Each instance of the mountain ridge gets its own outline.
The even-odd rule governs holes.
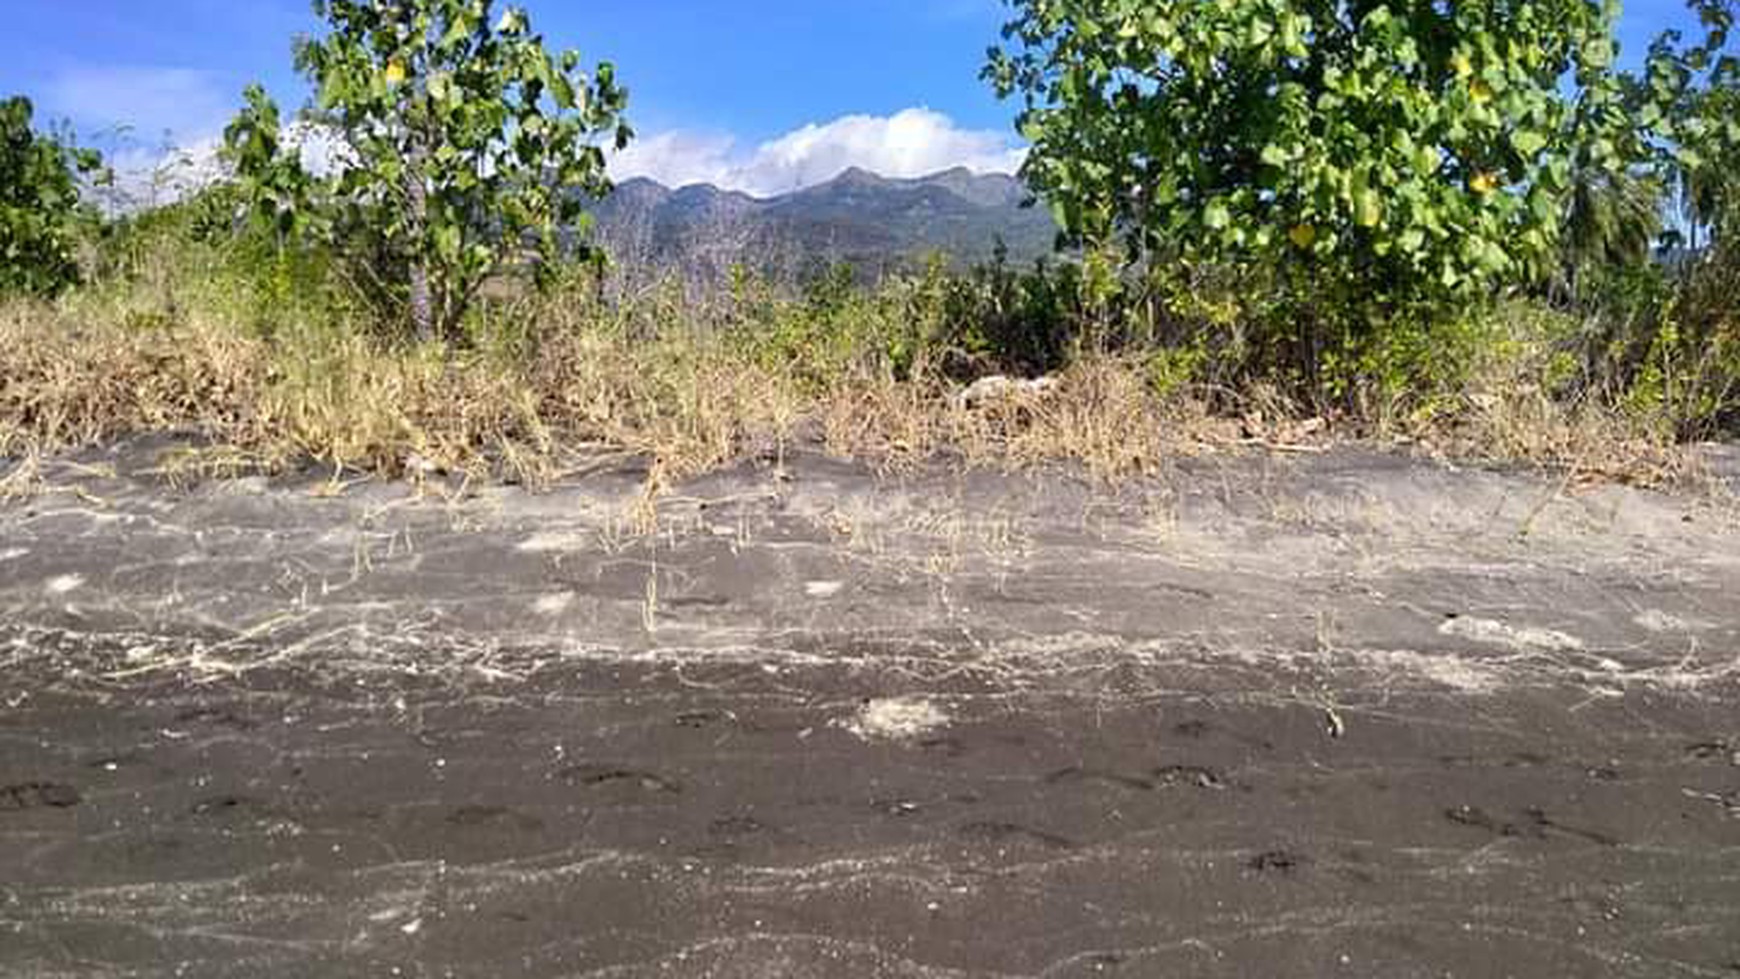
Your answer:
[[[700,182],[672,188],[646,177],[626,178],[591,208],[595,223],[591,237],[617,260],[704,271],[718,271],[735,264],[777,265],[791,271],[844,262],[871,276],[910,266],[929,255],[939,253],[958,266],[989,260],[1000,242],[1013,262],[1027,262],[1050,253],[1058,229],[1046,209],[1027,206],[1033,196],[1019,179],[1007,174],[975,172],[958,166],[920,177],[887,177],[859,167],[847,167],[827,181],[782,194],[761,197]]]

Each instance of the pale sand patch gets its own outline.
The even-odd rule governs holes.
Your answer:
[[[1368,668],[1414,676],[1468,694],[1491,693],[1502,685],[1502,677],[1490,665],[1462,656],[1436,655],[1404,650],[1348,650],[1339,652],[1337,658],[1349,658]]]
[[[69,593],[85,585],[85,579],[82,575],[74,574],[67,574],[51,578],[45,585],[45,590],[51,594],[59,595]]]
[[[1496,620],[1465,616],[1445,620],[1438,630],[1440,634],[1462,638],[1485,644],[1501,646],[1519,651],[1574,651],[1584,649],[1584,644],[1580,639],[1559,631],[1525,626],[1515,626]]]
[[[565,592],[544,595],[535,600],[533,604],[533,609],[537,614],[548,617],[558,616],[570,608],[576,596],[571,592]]]
[[[571,531],[557,531],[553,532],[540,532],[532,535],[518,545],[516,549],[523,553],[541,553],[564,552],[584,549],[591,540],[588,535]]]
[[[911,740],[947,726],[951,719],[931,701],[915,698],[889,698],[870,701],[842,726],[864,740]]]
[[[1693,624],[1679,617],[1657,609],[1648,609],[1633,617],[1633,622],[1640,627],[1655,633],[1688,632],[1695,630]]]

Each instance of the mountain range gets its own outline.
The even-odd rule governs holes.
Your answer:
[[[740,263],[775,271],[798,272],[844,261],[868,277],[914,264],[937,252],[958,266],[988,260],[1000,241],[1012,262],[1025,263],[1051,252],[1057,228],[1045,207],[1029,205],[1032,196],[1017,178],[1003,174],[976,174],[962,167],[912,179],[887,178],[853,167],[824,183],[774,197],[760,198],[703,184],[673,189],[646,178],[628,179],[590,209],[595,222],[592,237],[616,262],[707,272],[723,270]]]

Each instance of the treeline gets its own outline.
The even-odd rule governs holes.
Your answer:
[[[198,315],[295,357],[313,334],[457,362],[485,356],[525,373],[571,329],[604,329],[628,343],[686,330],[720,350],[816,391],[846,377],[941,388],[991,373],[1045,374],[1111,356],[1156,398],[1187,397],[1222,414],[1248,414],[1254,405],[1389,431],[1460,425],[1517,403],[1566,425],[1595,415],[1666,440],[1732,434],[1740,423],[1740,83],[1731,0],[1693,0],[1698,36],[1662,35],[1634,71],[1618,68],[1613,12],[1598,0],[1498,0],[1450,4],[1308,0],[1134,5],[1120,0],[1012,0],[1013,16],[983,76],[1020,107],[1018,129],[1033,148],[1023,176],[1063,229],[1058,257],[1028,268],[997,261],[967,274],[936,266],[867,287],[839,269],[783,284],[738,267],[703,295],[637,278],[631,291],[588,233],[583,204],[606,194],[605,153],[633,138],[615,68],[549,49],[524,12],[479,0],[321,0],[325,34],[298,43],[294,60],[316,95],[294,126],[258,86],[224,136],[229,180],[156,212],[101,218],[79,192],[102,177],[100,162],[63,134],[39,131],[23,98],[0,107],[0,291],[111,313],[125,329],[168,328]],[[320,154],[293,135],[319,133]]]

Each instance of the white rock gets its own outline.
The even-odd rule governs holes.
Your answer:
[[[1020,396],[1038,396],[1050,392],[1058,385],[1057,378],[1048,376],[1035,379],[1016,379],[1001,375],[992,375],[978,379],[955,395],[954,402],[958,407],[973,408],[990,402],[1001,401]]]
[[[52,594],[59,595],[69,593],[85,585],[85,579],[82,575],[74,574],[67,574],[52,578],[45,585],[45,590]]]
[[[865,740],[912,740],[947,726],[951,719],[931,701],[918,698],[888,698],[869,701],[856,714],[844,724],[845,729]]]

